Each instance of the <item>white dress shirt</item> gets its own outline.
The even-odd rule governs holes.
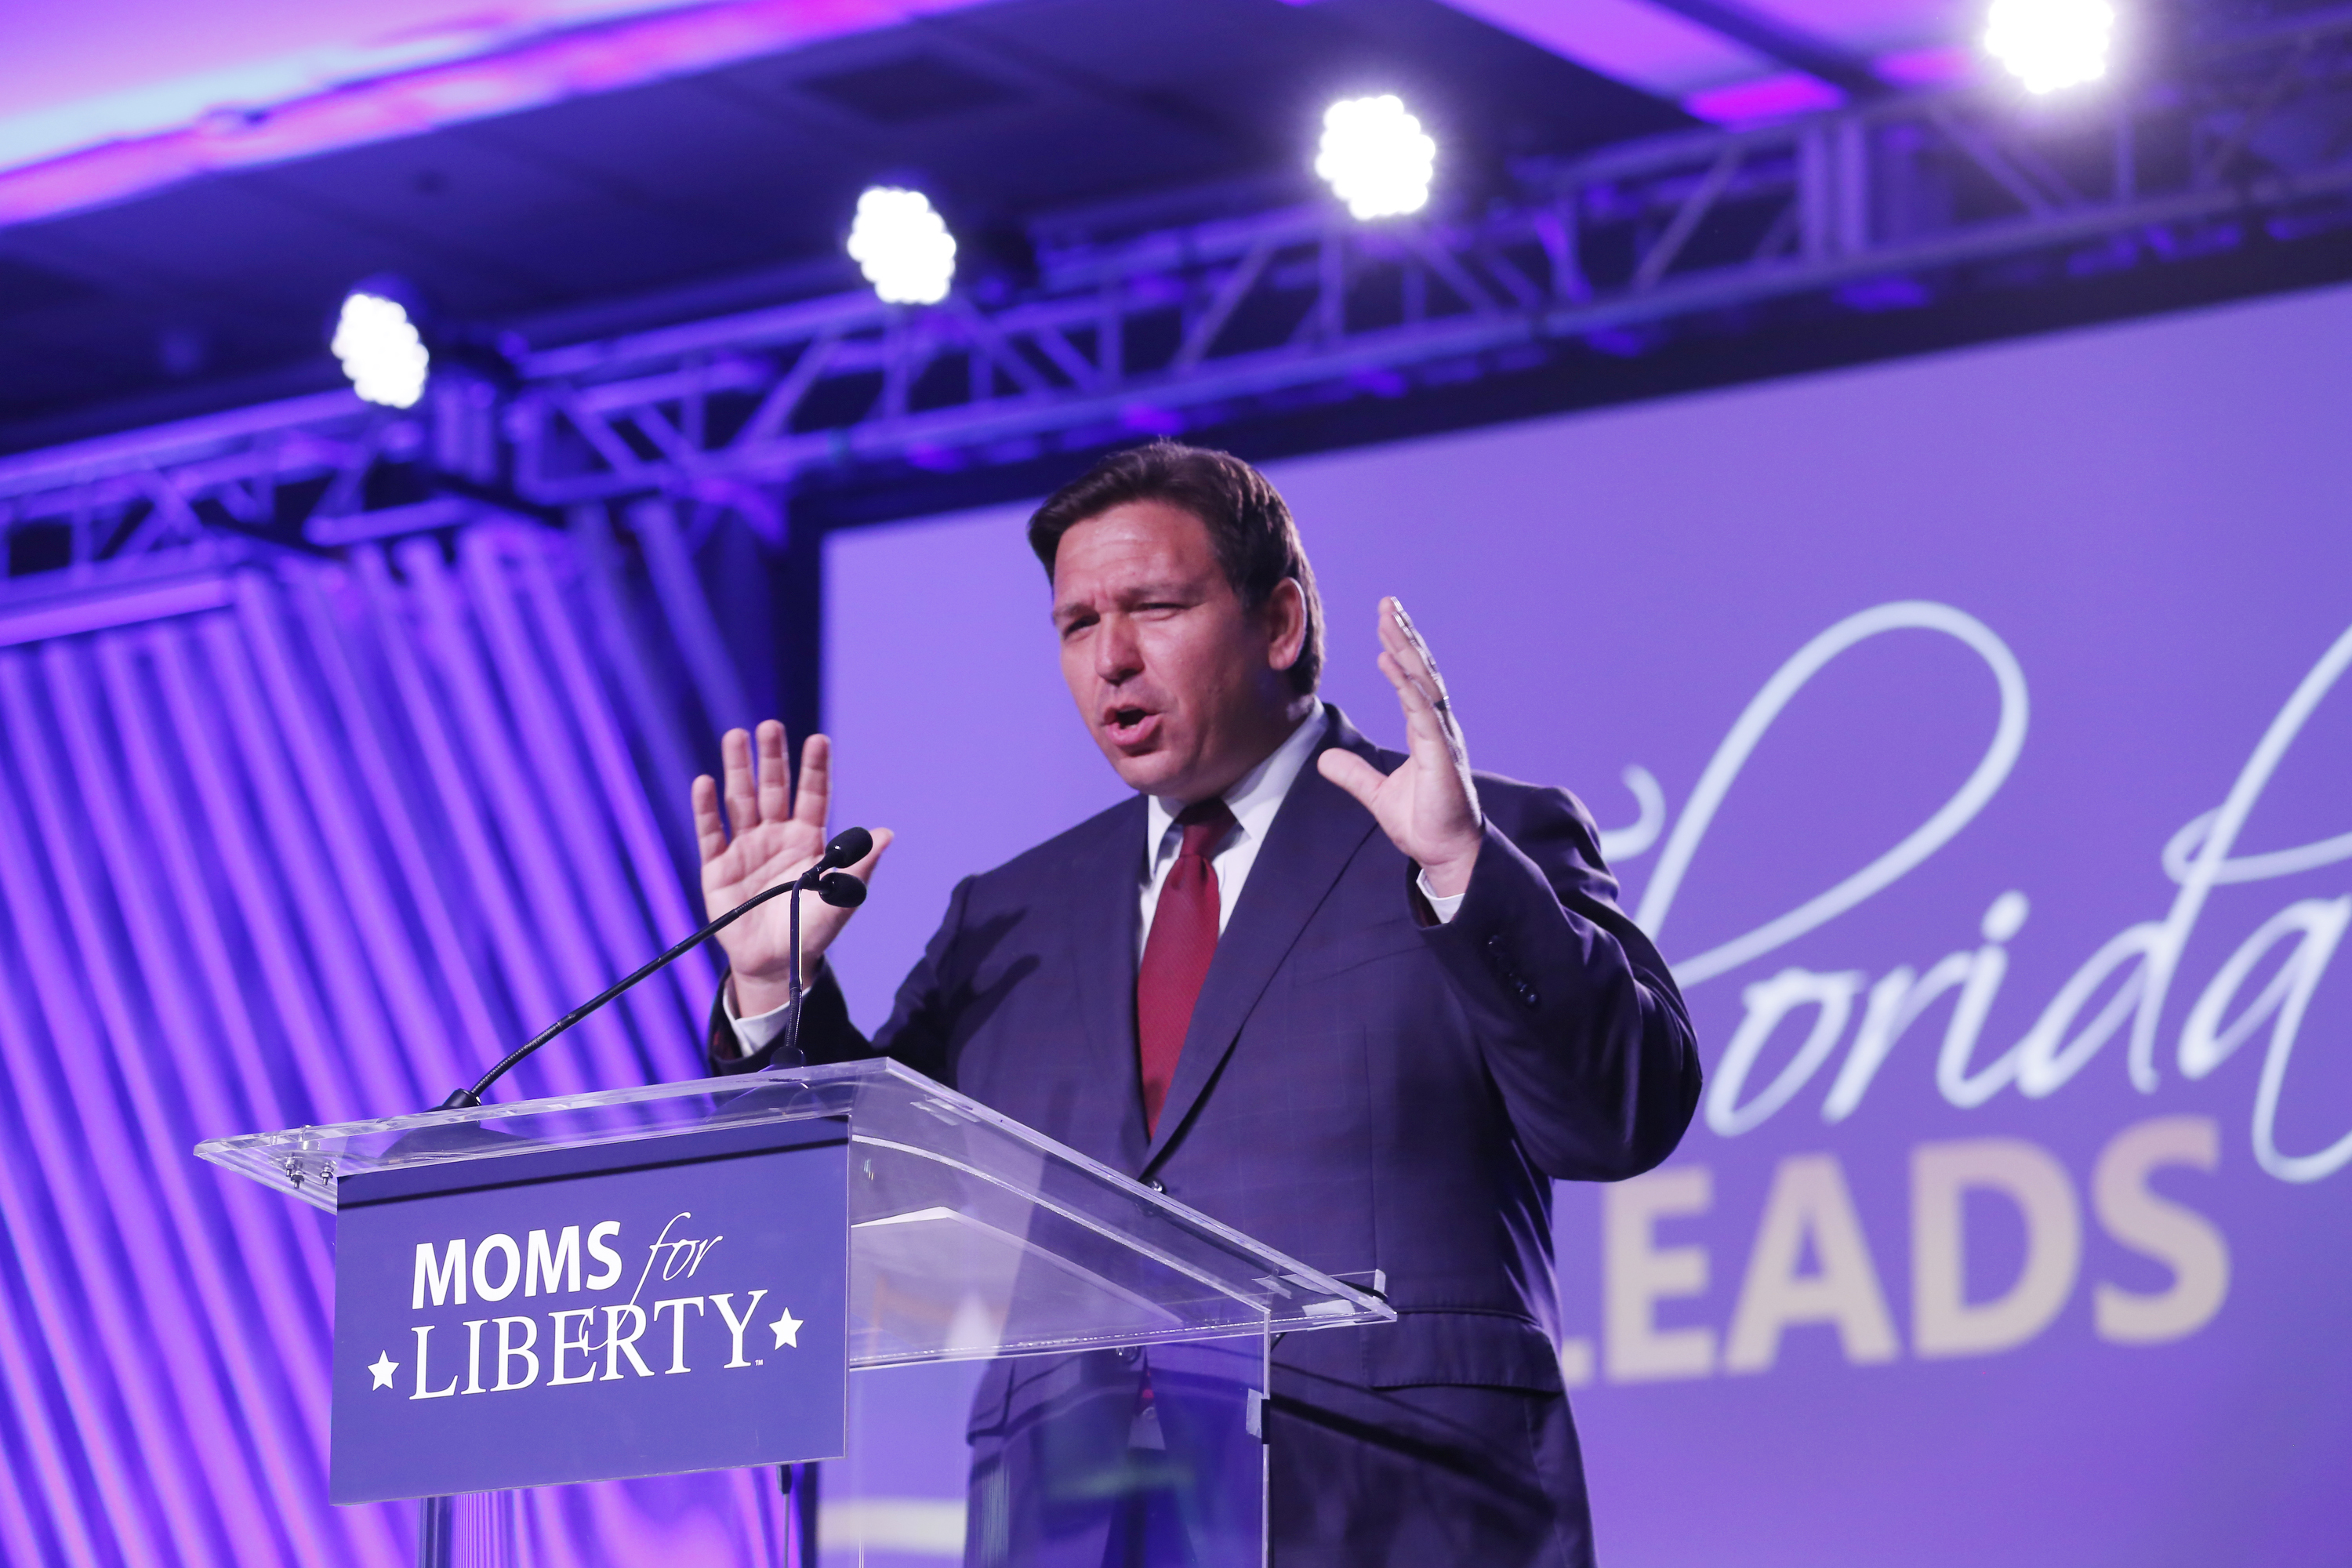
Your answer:
[[[1236,824],[1210,853],[1219,889],[1219,931],[1223,932],[1277,813],[1297,778],[1320,746],[1329,723],[1319,704],[1273,753],[1223,794]],[[1147,857],[1139,891],[1139,956],[1149,934],[1161,888],[1181,850],[1181,832],[1175,819],[1189,803],[1175,797],[1147,796]],[[747,1018],[736,1017],[730,982],[721,1002],[744,1057],[765,1048],[783,1029],[785,1007]],[[1431,892],[1424,871],[1418,884],[1439,922],[1449,921],[1459,909],[1464,895],[1442,898]]]
[[[1223,798],[1236,823],[1210,851],[1210,859],[1219,885],[1219,932],[1223,931],[1274,819],[1292,786],[1321,742],[1328,722],[1318,705],[1273,753],[1223,793]],[[1182,833],[1175,819],[1189,803],[1174,797],[1147,796],[1147,858],[1139,895],[1139,956],[1149,935],[1160,889],[1181,850]]]

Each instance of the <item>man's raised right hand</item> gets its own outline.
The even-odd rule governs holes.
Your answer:
[[[692,801],[708,918],[715,918],[757,894],[798,876],[820,857],[825,845],[830,790],[830,741],[821,733],[809,736],[803,746],[797,794],[789,790],[783,725],[772,720],[758,725],[756,774],[752,737],[738,728],[721,738],[726,818],[720,815],[720,787],[707,774],[693,781]],[[790,947],[788,899],[764,904],[719,934],[731,968],[736,1016],[749,1018],[772,1010],[787,1001]],[[810,897],[801,900],[803,982],[853,912]],[[893,835],[877,828],[873,851],[849,871],[868,882]]]

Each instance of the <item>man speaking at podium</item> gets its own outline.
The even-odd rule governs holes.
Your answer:
[[[871,1043],[852,1026],[839,987],[822,971],[805,1005],[800,1045],[814,1062],[885,1053],[1318,1269],[1384,1279],[1395,1325],[1289,1336],[1276,1345],[1268,1444],[1273,1561],[1281,1566],[1461,1563],[1580,1568],[1593,1557],[1581,1464],[1558,1363],[1550,1179],[1621,1180],[1670,1154],[1696,1104],[1701,1075],[1686,1012],[1663,959],[1617,904],[1591,818],[1568,794],[1474,773],[1431,651],[1397,599],[1378,606],[1379,667],[1396,689],[1409,742],[1402,755],[1374,746],[1317,694],[1325,626],[1312,574],[1286,504],[1259,472],[1231,456],[1162,441],[1112,455],[1045,503],[1028,535],[1050,578],[1063,671],[1083,722],[1134,797],[955,889],[943,921]],[[725,792],[703,777],[693,795],[707,900],[714,916],[803,868],[823,847],[831,752],[822,735],[803,746],[797,796],[788,798],[782,726],[725,737]],[[711,1062],[722,1073],[774,1066],[788,960],[784,909],[772,902],[722,935],[732,970],[713,1023]],[[850,911],[812,902],[803,914],[810,963],[837,936]]]

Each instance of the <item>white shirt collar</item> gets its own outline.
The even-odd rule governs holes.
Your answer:
[[[1223,797],[1234,816],[1240,831],[1254,841],[1263,841],[1291,786],[1322,742],[1329,722],[1319,702],[1273,753],[1223,793]],[[1178,798],[1148,796],[1147,871],[1171,851],[1169,830],[1187,803]]]

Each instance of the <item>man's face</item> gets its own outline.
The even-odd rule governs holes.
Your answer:
[[[1145,500],[1114,508],[1071,528],[1059,542],[1054,568],[1055,617],[1065,678],[1091,733],[1121,779],[1139,792],[1194,801],[1223,791],[1277,746],[1292,721],[1286,669],[1298,655],[1303,613],[1292,614],[1297,591],[1287,585],[1260,614],[1246,612],[1217,561],[1208,529],[1196,516],[1163,501]]]

